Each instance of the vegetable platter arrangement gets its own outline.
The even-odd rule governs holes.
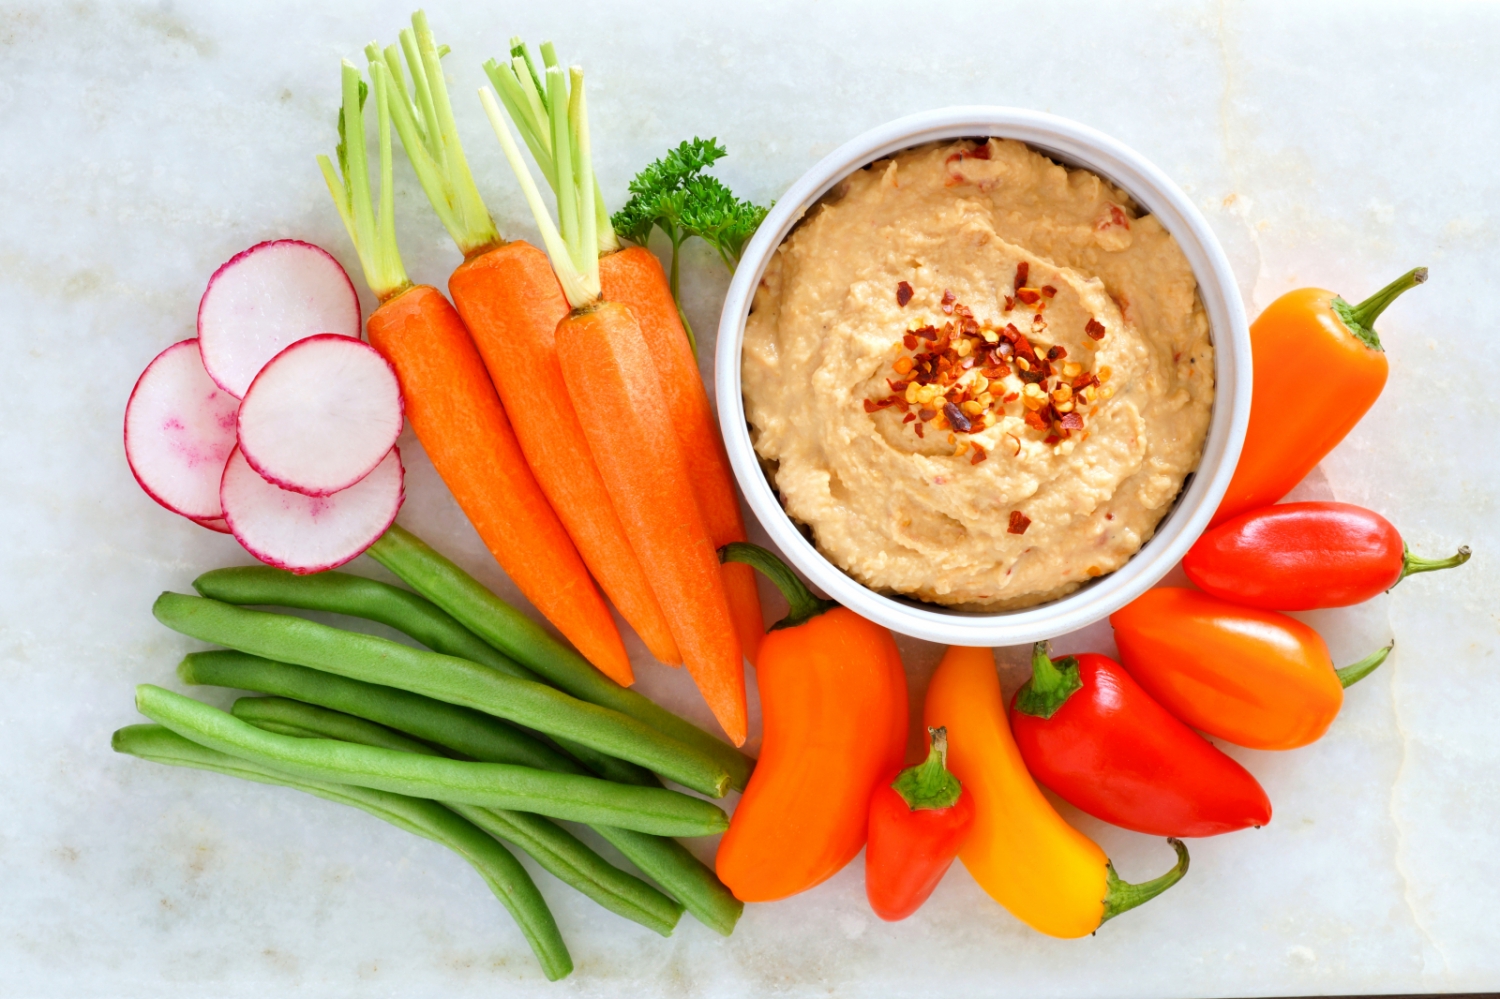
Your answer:
[[[768,905],[814,888],[862,857],[868,911],[892,924],[913,917],[960,865],[989,898],[1041,935],[1078,939],[1166,892],[1189,874],[1192,839],[1249,835],[1274,820],[1274,802],[1249,768],[1219,746],[1283,752],[1312,744],[1336,724],[1347,690],[1387,661],[1390,644],[1351,664],[1334,663],[1319,632],[1290,613],[1362,604],[1415,574],[1463,565],[1470,549],[1436,559],[1412,552],[1380,513],[1345,503],[1280,501],[1343,439],[1380,395],[1388,373],[1376,319],[1428,275],[1419,267],[1361,302],[1309,288],[1279,297],[1251,327],[1255,378],[1249,430],[1229,494],[1182,564],[1191,586],[1158,586],[1109,617],[1119,656],[1030,649],[1031,677],[1007,699],[990,649],[947,647],[924,692],[913,690],[893,635],[813,591],[775,553],[752,543],[680,298],[685,243],[698,238],[732,271],[767,210],[737,196],[710,171],[727,152],[714,138],[681,142],[615,192],[595,177],[595,155],[625,123],[591,119],[584,69],[514,38],[485,62],[479,95],[450,93],[449,52],[420,11],[394,38],[339,66],[336,121],[316,162],[349,242],[326,247],[282,237],[244,249],[210,276],[197,309],[197,336],[168,346],[141,371],[124,412],[124,451],[137,482],[164,509],[234,538],[262,565],[203,566],[187,592],[162,592],[151,608],[160,625],[205,645],[177,665],[179,684],[244,692],[225,710],[153,683],[138,686],[134,707],[148,720],[113,733],[117,753],[293,789],[353,807],[459,854],[512,917],[548,980],[567,978],[590,943],[587,926],[560,930],[533,870],[665,937],[685,915],[727,938],[749,905]],[[547,628],[396,521],[406,494],[398,438],[407,425],[479,538]],[[414,282],[402,260],[396,197],[423,198],[463,258],[443,287]],[[638,693],[627,643],[631,632],[660,664],[684,667],[716,725],[708,732]],[[1074,812],[1165,841],[1157,876],[1131,883],[1069,817]],[[498,220],[469,167],[478,155],[503,161],[531,218]],[[493,135],[459,135],[453,105],[476,100]],[[378,623],[414,645],[322,622],[329,615]],[[378,307],[367,316],[337,255],[351,260]],[[401,586],[342,568],[366,554]],[[519,223],[536,227],[541,246],[501,234]],[[762,592],[787,603],[785,616],[768,615]],[[761,707],[755,733],[746,664]],[[680,840],[722,836],[708,851]]]

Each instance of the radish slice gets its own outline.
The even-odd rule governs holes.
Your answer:
[[[393,447],[402,429],[402,397],[394,368],[377,350],[362,341],[330,333],[301,339],[278,354],[258,374],[241,402],[238,417],[239,447],[246,460],[264,479],[282,488],[312,496],[325,496],[350,487],[370,473]]]
[[[324,497],[312,497],[280,488],[266,481],[250,466],[238,449],[231,455],[224,471],[221,492],[225,516],[234,536],[255,557],[268,564],[302,574],[335,568],[363,553],[393,523],[404,498],[403,471],[398,448],[393,448],[368,476],[346,490]]]
[[[134,386],[125,412],[124,441],[127,460],[137,481],[152,498],[171,511],[198,521],[222,517],[218,486],[229,454],[235,448],[237,400],[211,381],[202,364],[196,339],[187,339],[168,347],[149,364]]]
[[[215,532],[228,535],[232,533],[225,518],[220,517],[208,519],[196,519],[193,521],[200,526]]]
[[[298,240],[285,239],[260,243],[234,256],[213,274],[198,309],[197,328],[205,368],[216,384],[240,399],[262,367],[291,343],[321,332],[356,338],[360,335],[361,313],[356,290],[339,262],[320,247]]]

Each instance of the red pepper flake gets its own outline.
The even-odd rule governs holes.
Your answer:
[[[1031,519],[1018,510],[1014,510],[1010,512],[1009,518],[1008,533],[1020,535],[1024,534],[1031,523]]]
[[[1029,274],[1029,262],[1023,260],[1017,266],[1013,287],[1018,291],[1026,285]]]
[[[1013,296],[1008,295],[1004,297],[1004,307],[1006,312],[1009,312],[1013,310],[1015,305],[1015,300]]]
[[[916,336],[931,341],[938,339],[938,333],[934,326],[928,325],[911,332]]]
[[[1066,348],[1061,345],[1054,345],[1048,349],[1046,356],[1049,361],[1055,361],[1061,359],[1066,358],[1067,354]]]
[[[867,399],[863,400],[865,412],[872,413],[889,407],[895,404],[897,400],[893,397],[888,397],[878,401]]]
[[[978,145],[973,149],[964,154],[971,158],[986,160],[991,158],[988,140]]]
[[[1010,403],[1014,402],[1020,398],[1020,393],[1017,392],[1013,392],[1005,395],[1002,401],[1006,403]]]
[[[924,430],[924,423],[920,422],[915,423],[913,428],[919,438],[925,437]]]
[[[1050,426],[1050,422],[1047,416],[1040,411],[1036,411],[1027,409],[1024,418],[1026,424],[1034,429],[1041,430],[1047,430]]]
[[[898,283],[896,290],[896,299],[900,307],[905,307],[913,296],[913,290],[911,285],[907,281],[902,281]]]
[[[1027,287],[1021,287],[1016,289],[1016,298],[1026,305],[1034,305],[1041,300],[1041,293],[1035,289]]]
[[[1096,229],[1101,231],[1113,227],[1122,227],[1128,230],[1130,228],[1128,218],[1120,206],[1110,203],[1095,224]]]
[[[1038,364],[1038,358],[1032,345],[1026,336],[1017,332],[1014,342],[1014,348],[1017,356],[1024,358],[1033,364]]]
[[[918,417],[924,422],[930,421],[936,417],[936,411],[929,408],[923,408],[918,411]]]
[[[1049,299],[1055,297],[1057,290],[1054,286],[1046,285],[1041,288],[1042,294]]]
[[[987,451],[977,442],[971,442],[972,449],[975,453],[971,458],[971,465],[975,465],[987,459]]]
[[[1054,432],[1044,439],[1043,443],[1049,446],[1054,445],[1060,442],[1064,439],[1064,435],[1059,434]]]
[[[1105,326],[1099,322],[1096,318],[1091,317],[1088,322],[1085,329],[1086,334],[1091,338],[1097,341],[1102,340],[1107,331]]]
[[[916,414],[908,412],[902,421],[903,424],[910,423],[916,419]]]
[[[903,336],[903,344],[907,350],[914,350],[918,345],[918,340],[916,336],[911,333],[908,333]]]
[[[1059,426],[1067,430],[1082,430],[1084,427],[1083,415],[1075,410],[1062,415],[1059,421]]]
[[[958,432],[967,433],[971,432],[973,428],[972,424],[967,415],[963,413],[955,403],[948,402],[944,404],[943,411],[951,426]]]
[[[1075,392],[1099,383],[1096,375],[1091,372],[1083,372],[1071,382],[1071,387]]]
[[[1023,336],[1014,324],[1008,324],[1001,332],[1008,342],[1014,344]]]
[[[904,393],[910,381],[893,381],[887,378],[887,383],[893,393]]]
[[[956,297],[951,290],[945,288],[940,304],[942,311],[946,314],[952,314],[954,304]]]

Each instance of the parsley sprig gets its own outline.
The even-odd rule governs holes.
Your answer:
[[[712,136],[685,141],[640,171],[629,185],[630,199],[610,220],[616,234],[645,247],[654,229],[660,228],[672,245],[668,281],[690,341],[696,351],[696,341],[681,305],[679,286],[679,251],[684,242],[694,237],[703,239],[712,246],[732,273],[747,243],[769,210],[737,197],[719,179],[703,172],[728,153]]]

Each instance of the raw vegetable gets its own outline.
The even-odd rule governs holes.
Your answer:
[[[402,429],[402,402],[394,368],[374,349],[360,340],[340,335],[322,334],[300,339],[270,360],[259,372],[242,399],[237,418],[238,445],[246,461],[266,480],[290,491],[321,497],[349,488],[370,473],[394,447]]]
[[[736,746],[744,743],[748,727],[742,659],[715,553],[694,495],[691,478],[661,393],[660,382],[639,324],[628,307],[600,299],[598,244],[595,193],[582,71],[574,66],[570,91],[560,67],[548,67],[549,110],[561,232],[551,219],[511,137],[493,93],[486,87],[480,96],[541,231],[555,271],[573,311],[556,326],[556,342],[564,381],[575,407],[602,415],[584,423],[584,434],[633,549],[640,558],[688,670],[725,733]]]
[[[957,779],[946,768],[946,730],[937,728],[929,730],[930,748],[926,762],[892,774],[876,786],[869,803],[869,828],[866,852],[866,885],[868,902],[879,917],[890,922],[909,917],[926,901],[951,865],[973,825],[974,803]]]
[[[1412,270],[1354,307],[1330,290],[1303,288],[1283,295],[1266,308],[1250,327],[1254,377],[1250,419],[1236,471],[1209,527],[1215,527],[1240,514],[1276,502],[1286,494],[1343,439],[1380,395],[1388,375],[1388,361],[1372,324],[1400,294],[1427,280],[1427,268]]]
[[[198,577],[193,584],[201,595],[233,604],[275,605],[350,615],[376,621],[402,632],[437,652],[476,662],[510,676],[542,683],[542,678],[490,646],[426,599],[414,593],[378,581],[333,571],[303,577],[265,566],[246,566],[213,570]],[[648,770],[563,738],[559,744],[601,777],[626,783],[647,785],[657,780]]]
[[[780,588],[790,604],[789,614],[767,633],[757,674],[763,717],[763,741],[761,758],[720,845],[715,865],[720,877],[743,902],[773,901],[807,890],[835,874],[852,860],[866,842],[871,795],[879,781],[902,766],[908,723],[905,672],[890,632],[827,600],[818,599],[776,556],[757,546],[736,543],[723,549],[723,556],[756,567]]]
[[[132,725],[114,732],[111,747],[117,752],[168,765],[207,770],[261,783],[293,788],[335,802],[359,808],[395,826],[448,847],[471,864],[517,922],[550,981],[568,976],[574,966],[551,913],[525,868],[500,844],[469,822],[435,802],[372,789],[298,778],[197,744],[158,725]]]
[[[382,304],[367,322],[370,341],[397,369],[406,415],[434,466],[490,551],[522,592],[596,667],[628,683],[632,677],[628,657],[609,609],[527,464],[481,358],[458,314],[436,288],[411,284],[401,262],[394,232],[389,97],[384,73],[373,78],[379,125],[381,211],[374,211],[365,145],[362,108],[364,88],[358,68],[344,61],[338,172],[327,157],[318,157],[333,199],[360,256],[368,285]]]
[[[1336,670],[1323,639],[1309,626],[1278,612],[1239,606],[1209,594],[1185,588],[1159,587],[1149,591],[1110,617],[1123,664],[1149,695],[1183,722],[1214,737],[1253,749],[1293,749],[1320,739],[1342,707],[1344,689],[1373,671],[1388,657],[1394,642],[1353,665]]]
[[[187,684],[210,684],[279,695],[349,713],[394,728],[432,744],[481,761],[529,766],[563,773],[584,774],[584,770],[572,760],[494,717],[411,693],[231,651],[190,653],[178,667],[179,678]],[[594,830],[687,907],[701,922],[727,937],[732,931],[743,908],[707,866],[674,840],[609,826],[596,826]]]
[[[1409,575],[1455,567],[1469,560],[1470,549],[1463,545],[1453,557],[1429,559],[1411,555],[1395,526],[1375,512],[1345,503],[1308,502],[1267,506],[1238,516],[1203,534],[1184,558],[1183,567],[1192,582],[1208,593],[1242,605],[1278,610],[1302,610],[1347,606],[1363,602],[1394,586]]]
[[[204,519],[192,518],[194,522],[205,528],[215,532],[228,535],[232,533],[226,520],[222,517]]]
[[[215,708],[147,683],[136,688],[136,709],[154,721],[199,744],[303,778],[349,784],[463,804],[528,811],[568,820],[619,826],[662,835],[685,836],[711,835],[724,829],[728,821],[720,809],[700,799],[664,789],[621,785],[591,777],[553,773],[519,766],[418,757],[402,752],[318,739],[304,739],[268,733]]]
[[[362,315],[355,288],[341,265],[324,249],[299,240],[285,239],[259,243],[233,257],[212,274],[198,308],[197,331],[204,365],[213,381],[233,396],[240,399],[263,366],[290,344],[314,334],[334,334],[358,340]]]
[[[617,712],[581,701],[546,685],[511,677],[476,663],[415,648],[375,636],[347,632],[301,618],[249,610],[208,599],[163,592],[152,611],[164,625],[195,638],[264,657],[399,688],[479,710],[552,735],[559,735],[638,764],[702,793],[721,798],[727,787],[727,773],[702,753]]]
[[[713,547],[746,540],[745,528],[727,456],[695,357],[693,341],[675,297],[676,256],[673,252],[674,281],[669,282],[657,258],[642,246],[620,249],[596,182],[594,204],[598,235],[600,288],[604,300],[626,304],[637,321],[656,369],[657,383],[679,442],[697,503]],[[561,190],[553,141],[554,119],[550,85],[543,86],[523,42],[512,38],[511,61],[505,66],[492,60],[484,66],[555,195]],[[740,204],[712,178],[701,178],[676,194],[704,237],[715,243],[725,260],[737,259],[750,222],[760,223],[754,207]],[[729,562],[719,567],[741,651],[754,664],[765,628],[753,569],[744,565]],[[541,47],[547,71],[561,70],[549,42]],[[659,176],[657,186],[690,181],[690,176]],[[739,206],[731,211],[723,205],[725,199]],[[699,143],[699,161],[707,156]]]
[[[1250,773],[1164,709],[1118,664],[1103,655],[1091,654],[1051,658],[1045,641],[1033,646],[1033,674],[1011,700],[1010,720],[1017,745],[1028,770],[1043,785],[1086,813],[1123,828],[1154,835],[1178,837],[1209,836],[1269,823],[1273,809],[1264,790]]]
[[[312,573],[336,567],[358,556],[393,523],[404,499],[404,474],[398,448],[392,448],[374,470],[352,486],[330,496],[313,497],[283,489],[263,479],[248,463],[239,449],[234,451],[224,469],[220,492],[226,524],[247,551],[264,562],[297,573]]]
[[[133,475],[146,493],[169,511],[202,522],[222,518],[219,487],[225,464],[235,445],[235,416],[239,401],[216,385],[205,372],[196,339],[188,339],[170,346],[149,363],[135,384],[125,410],[124,448]]]
[[[1177,852],[1177,864],[1161,877],[1136,885],[1121,881],[1103,850],[1061,818],[1027,771],[1008,726],[992,650],[949,647],[930,682],[924,710],[926,725],[947,727],[950,744],[948,767],[974,798],[975,824],[958,857],[988,895],[1036,930],[1055,937],[1074,938],[1092,934],[1105,921],[1155,897],[1182,878],[1189,864],[1188,852],[1179,840],[1167,840]]]
[[[500,237],[474,185],[453,120],[439,52],[423,12],[412,16],[412,28],[401,31],[401,48],[369,46],[370,73],[385,76],[396,128],[428,199],[466,259],[449,279],[449,292],[482,357],[532,471],[600,587],[660,661],[679,665],[682,659],[636,553],[631,548],[584,437],[581,423],[562,380],[553,333],[569,308],[544,252],[523,241],[506,242]],[[402,53],[416,90],[416,100],[409,97]]]
[[[528,854],[545,870],[605,908],[665,936],[671,935],[683,908],[641,880],[614,867],[570,833],[548,819],[526,812],[444,803],[449,808],[482,829]],[[434,748],[363,719],[286,699],[249,697],[237,700],[230,711],[234,716],[272,733],[307,738],[326,738],[429,756],[439,755]]]
[[[755,762],[718,739],[639,694],[609,679],[515,608],[501,600],[461,568],[399,525],[394,525],[366,553],[488,643],[571,695],[637,719],[653,728],[708,755],[730,774],[730,787],[743,791]]]

